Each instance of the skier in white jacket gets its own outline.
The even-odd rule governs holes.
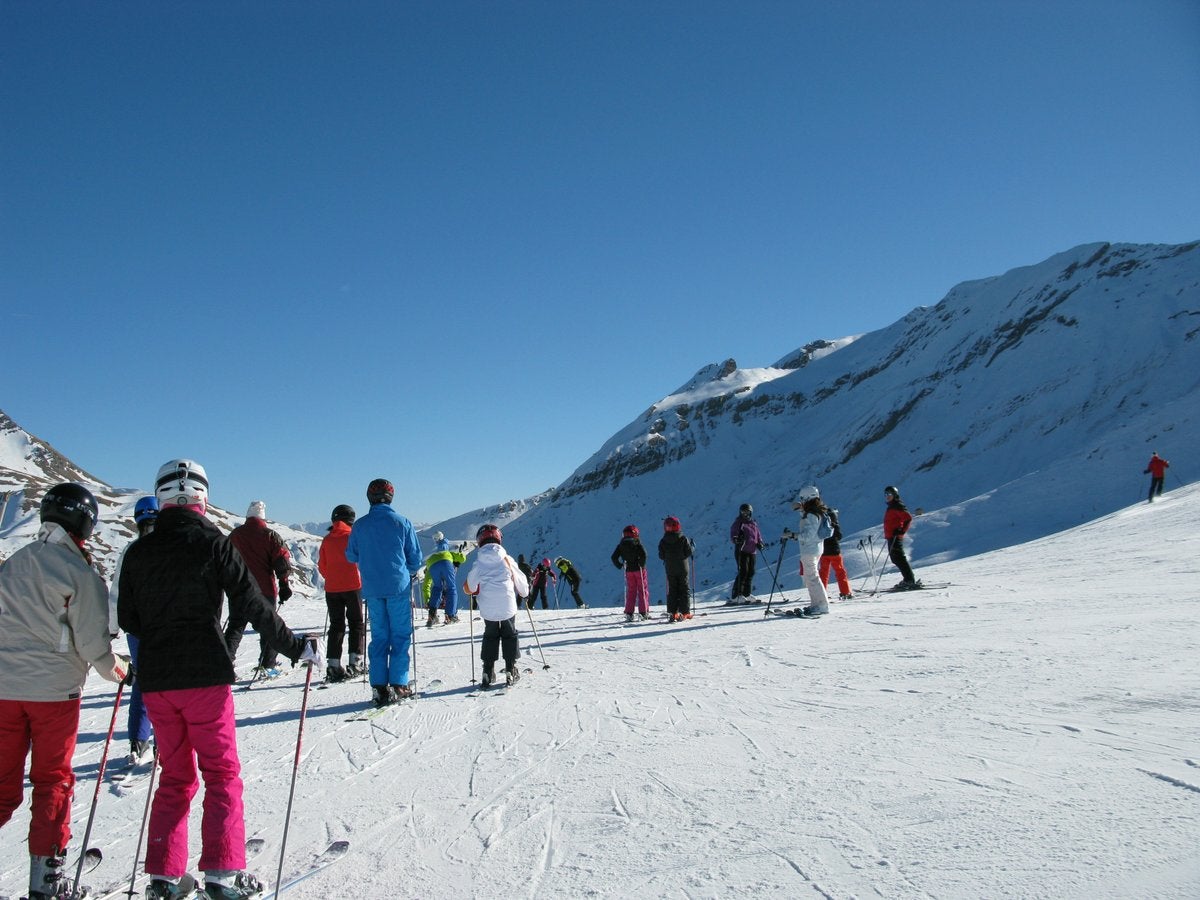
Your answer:
[[[495,680],[494,665],[502,651],[505,662],[506,683],[511,685],[520,679],[517,664],[520,654],[516,618],[518,598],[528,596],[530,583],[501,545],[502,535],[498,526],[489,523],[480,527],[476,536],[478,550],[463,583],[464,590],[475,599],[485,624],[481,647],[482,674],[481,684],[486,690]]]
[[[824,515],[826,509],[820,499],[819,490],[814,486],[801,487],[793,504],[793,509],[800,510],[800,520],[796,532],[785,531],[784,538],[796,539],[799,550],[801,572],[810,597],[810,604],[800,611],[800,615],[809,616],[823,615],[829,612],[828,596],[818,570],[818,560],[821,553],[824,538],[832,534],[832,529],[826,534],[821,533],[822,519],[828,524],[828,520]]]

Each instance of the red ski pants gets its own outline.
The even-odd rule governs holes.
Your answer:
[[[847,595],[852,593],[846,570],[844,566],[842,555],[822,555],[819,560],[818,569],[821,580],[824,585],[828,585],[831,567],[836,577],[840,594]]]
[[[0,826],[5,825],[22,802],[26,758],[32,754],[29,776],[32,787],[32,811],[28,837],[30,855],[48,856],[65,849],[70,838],[70,818],[75,778],[71,766],[79,724],[80,698],[70,700],[45,702],[12,700],[0,700]]]
[[[240,764],[236,742],[234,706],[230,685],[144,693],[144,697],[158,748],[162,774],[151,808],[145,870],[149,874],[174,877],[186,874],[188,858],[188,821],[191,801],[198,789],[197,766],[205,784],[201,828],[202,850],[199,862],[201,871],[238,870],[245,868],[245,831]]]

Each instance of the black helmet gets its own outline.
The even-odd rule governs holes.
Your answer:
[[[345,504],[339,504],[333,510],[331,514],[331,522],[336,522],[340,521],[352,525],[356,518],[356,514],[353,508]]]
[[[899,489],[892,485],[887,485],[884,489],[885,496],[890,496],[895,499],[900,499]]]
[[[386,479],[382,478],[378,478],[371,481],[367,489],[367,496],[369,503],[373,505],[381,503],[391,504],[394,497],[394,486]]]
[[[752,517],[753,515],[753,509],[750,503],[743,503],[740,507],[739,513],[744,515]]]
[[[86,540],[92,533],[98,517],[98,505],[92,493],[78,483],[64,483],[52,487],[44,496],[40,505],[40,522],[54,522],[60,525],[78,540]]]

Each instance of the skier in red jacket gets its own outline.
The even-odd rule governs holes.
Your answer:
[[[902,502],[897,488],[889,484],[884,491],[887,508],[883,522],[884,536],[886,540],[890,559],[900,572],[902,579],[893,589],[898,590],[909,590],[919,588],[921,584],[916,579],[905,553],[903,542],[903,538],[912,520],[912,516]]]
[[[1169,462],[1153,452],[1144,473],[1152,475],[1151,480],[1148,502],[1152,502],[1156,496],[1162,496],[1166,469],[1169,468]]]

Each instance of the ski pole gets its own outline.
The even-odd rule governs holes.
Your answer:
[[[778,560],[773,575],[772,588],[768,603],[764,612],[764,617],[769,616],[778,579],[778,575],[782,562],[788,538],[786,534],[781,537],[780,544],[781,548]],[[781,587],[780,592],[783,599],[781,602],[786,602],[786,598]]]
[[[141,825],[136,846],[129,888],[126,895],[132,899],[136,893],[134,887],[136,881],[140,852],[148,821],[148,816],[154,791],[154,784],[158,767],[158,748],[155,744],[150,777]]]
[[[416,627],[412,620],[412,610],[410,610],[410,626],[411,648],[411,675],[410,682],[416,682],[417,676],[417,654]],[[415,582],[413,582],[414,586],[410,593],[414,603],[416,595]]]
[[[886,569],[886,563],[883,563],[880,567],[877,579],[876,580],[875,587],[872,593],[878,593],[879,586]],[[892,539],[887,539],[887,544],[890,546]]]
[[[123,679],[118,686],[114,702],[111,720],[98,768],[97,781],[82,844],[82,849],[77,869],[74,889],[78,890],[80,880],[81,880],[94,820],[107,760],[125,684]]]
[[[529,617],[530,623],[542,661],[544,670],[548,670],[550,667],[548,663],[546,663],[544,653],[534,624],[532,615],[530,610],[527,607],[527,613]]]
[[[310,662],[307,667],[305,686],[300,714],[295,755],[281,845],[274,895],[278,894],[279,887],[282,883],[282,874],[285,857],[287,840],[290,824],[290,817],[292,812],[294,795],[300,759],[303,729],[306,717],[313,667]]]

